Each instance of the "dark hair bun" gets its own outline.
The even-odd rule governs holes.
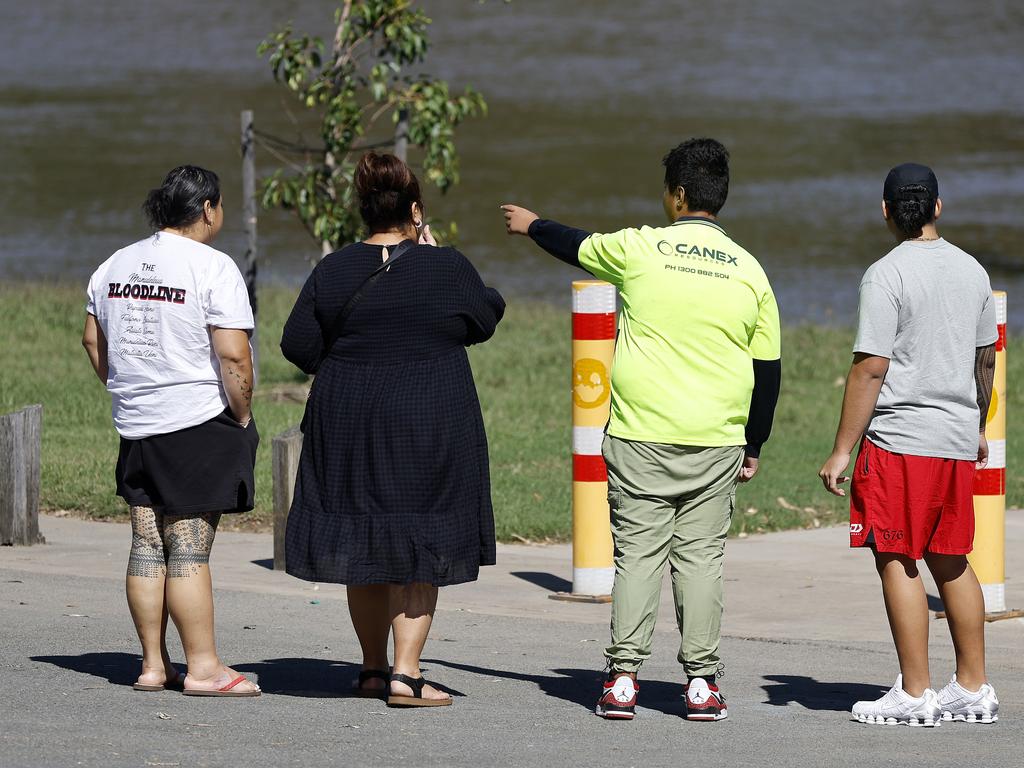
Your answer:
[[[143,209],[152,226],[158,229],[163,229],[168,218],[169,201],[167,195],[162,187],[150,190],[143,205]]]
[[[156,229],[187,227],[196,222],[203,215],[204,205],[208,199],[215,208],[219,203],[221,198],[218,175],[213,172],[196,166],[186,165],[174,169],[168,173],[160,187],[150,190],[142,207],[151,225]]]
[[[406,164],[394,155],[390,154],[379,155],[373,152],[368,152],[360,160],[356,169],[355,179],[357,192],[362,196],[367,196],[371,194],[392,191],[400,192],[405,190],[416,181],[414,175]]]
[[[378,154],[371,151],[365,154],[359,161],[355,170],[354,183],[363,220],[372,233],[407,224],[411,218],[411,208],[414,203],[422,204],[418,180],[407,164],[392,154]]]
[[[927,188],[919,184],[915,184],[902,187],[898,189],[893,200],[886,201],[890,215],[895,225],[900,232],[909,237],[919,237],[924,226],[934,220],[936,199]]]

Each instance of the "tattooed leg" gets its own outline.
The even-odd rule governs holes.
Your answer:
[[[163,522],[163,514],[151,507],[130,507],[132,527],[132,544],[128,564],[127,576],[132,576],[155,579],[163,579],[166,567],[162,532]]]
[[[208,561],[220,517],[219,513],[187,517],[167,515],[165,519],[164,538],[168,556],[166,591],[170,614],[180,634],[188,666],[188,673],[185,680],[185,688],[214,690],[230,683],[238,676],[237,672],[223,665],[216,651],[212,586]],[[244,681],[233,688],[239,692],[259,690],[251,681]]]
[[[163,526],[163,512],[158,508],[134,506],[130,508],[132,528],[132,544],[126,575],[126,594],[130,610],[142,647],[143,656],[142,669],[138,682],[147,685],[161,685],[177,676],[177,672],[172,665],[166,648],[165,637],[168,616],[165,599],[165,558],[162,532]]]
[[[221,513],[209,513],[203,515],[188,517],[169,516],[165,528],[165,538],[167,550],[167,578],[186,578],[198,575],[201,569],[208,566],[209,558]]]
[[[218,675],[222,666],[216,651],[214,629],[214,610],[211,577],[208,562],[220,513],[193,516],[165,516],[164,541],[168,553],[166,591],[170,614],[179,632],[188,665],[189,678],[209,678]]]

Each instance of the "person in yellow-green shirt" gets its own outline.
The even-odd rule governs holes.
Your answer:
[[[609,672],[595,711],[605,718],[632,719],[638,694],[637,672],[650,653],[664,565],[669,562],[681,642],[678,658],[688,678],[683,691],[688,720],[722,720],[729,714],[718,684],[723,556],[738,482],[750,481],[757,472],[761,447],[769,437],[781,381],[780,326],[776,301],[767,277],[755,258],[731,239],[716,218],[728,195],[729,153],[719,141],[701,137],[683,142],[665,155],[664,205],[668,226],[629,228],[607,234],[594,234],[544,219],[519,205],[502,205],[508,233],[526,235],[554,256],[618,287],[622,306],[612,369],[611,414],[603,447],[607,468],[615,562],[610,646],[606,650]]]

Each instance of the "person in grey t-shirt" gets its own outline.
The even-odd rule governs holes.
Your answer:
[[[850,528],[851,546],[873,549],[901,671],[893,688],[878,701],[856,702],[852,719],[873,724],[937,725],[940,719],[990,723],[997,719],[998,701],[985,673],[984,604],[981,589],[966,556],[972,550],[974,533],[973,482],[975,470],[986,464],[989,451],[984,432],[992,389],[997,335],[994,304],[988,276],[973,257],[940,237],[935,224],[942,211],[935,174],[928,167],[907,163],[891,170],[884,184],[882,213],[899,245],[869,268],[861,281],[858,334],[833,451],[819,473],[827,491],[840,496],[853,449],[861,444],[852,476]],[[928,605],[916,561],[923,557],[942,595],[956,652],[956,674],[938,694],[931,688],[928,661]]]

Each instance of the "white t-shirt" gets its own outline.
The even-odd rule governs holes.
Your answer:
[[[246,288],[237,266],[229,256],[206,245],[178,235],[161,232],[119,250],[98,268],[89,280],[87,312],[95,316],[107,340],[109,373],[106,385],[112,397],[112,414],[116,429],[123,438],[135,439],[172,432],[205,422],[223,411],[228,403],[222,387],[219,361],[212,348],[210,326],[252,331],[254,322]]]

